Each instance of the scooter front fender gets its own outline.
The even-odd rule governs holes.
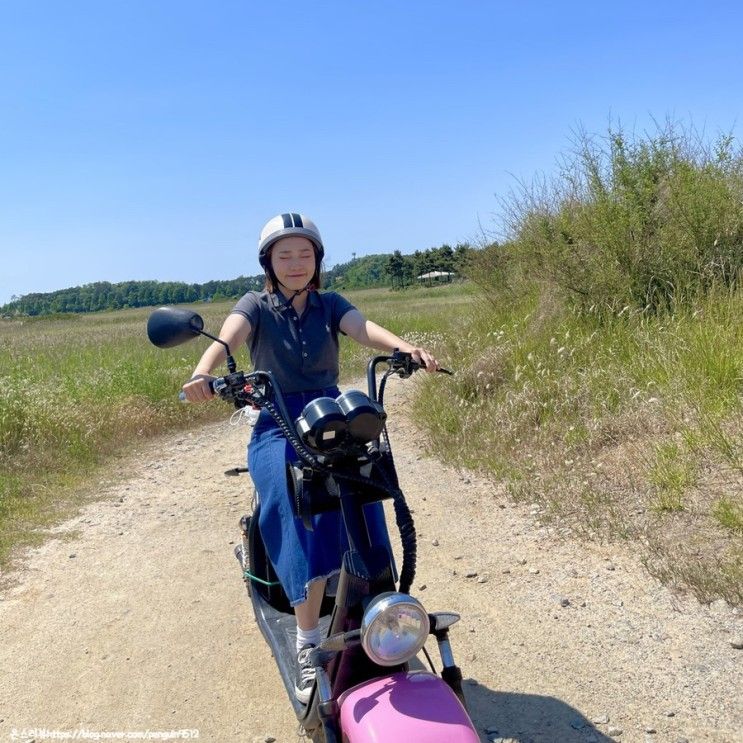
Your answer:
[[[340,720],[344,743],[412,743],[478,743],[480,739],[462,704],[449,686],[439,677],[424,671],[412,672],[403,672],[365,682],[346,691],[339,698]]]

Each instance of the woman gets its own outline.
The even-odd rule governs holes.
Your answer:
[[[259,242],[259,261],[266,274],[265,291],[244,294],[227,318],[218,336],[233,349],[248,341],[254,368],[273,372],[285,397],[291,416],[297,417],[307,402],[320,396],[338,396],[339,353],[338,336],[339,331],[365,346],[389,352],[396,348],[409,353],[430,372],[438,370],[438,362],[427,350],[413,346],[382,327],[366,319],[350,302],[335,292],[319,292],[324,248],[318,228],[307,216],[289,212],[270,219],[261,231]],[[285,462],[298,457],[267,411],[263,410],[256,423],[248,450],[249,469],[261,500],[259,527],[269,556],[296,616],[298,666],[295,690],[298,700],[308,702],[315,674],[308,661],[309,650],[320,642],[319,615],[328,577],[339,571],[344,547],[342,523],[337,512],[315,516],[315,529],[309,532],[293,514],[285,477]],[[215,342],[206,350],[183,389],[188,401],[203,401],[214,397],[208,386],[212,370],[225,360],[224,346]],[[387,538],[381,506],[370,517],[370,528],[384,544]]]

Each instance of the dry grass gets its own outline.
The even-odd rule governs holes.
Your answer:
[[[743,603],[743,583],[740,579],[741,517],[743,510],[743,329],[737,318],[743,317],[743,293],[708,298],[689,311],[661,317],[627,313],[609,322],[533,298],[508,309],[491,309],[467,335],[448,339],[449,354],[461,360],[458,376],[453,380],[453,398],[447,406],[437,405],[435,385],[426,385],[415,412],[430,421],[432,450],[451,462],[506,479],[513,498],[540,504],[542,517],[571,532],[598,539],[629,539],[645,548],[648,566],[667,581],[683,585],[705,601],[721,596],[733,603]]]

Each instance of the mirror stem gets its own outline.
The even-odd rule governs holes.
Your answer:
[[[210,334],[200,329],[199,333],[223,345],[226,351],[226,360],[229,372],[233,374],[236,370],[236,363],[233,357],[232,357],[230,349],[227,343],[221,339]]]

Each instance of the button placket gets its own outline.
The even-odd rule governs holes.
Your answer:
[[[304,340],[302,329],[302,324],[299,319],[295,314],[295,319],[297,322],[298,337],[301,342],[303,348],[307,346],[306,340]],[[308,353],[303,349],[301,353],[303,359],[308,359]]]
[[[297,314],[296,313],[289,316],[295,322],[296,335],[297,339],[301,341],[304,346],[305,342],[302,337],[302,328]],[[307,357],[306,352],[301,354],[302,359]]]

